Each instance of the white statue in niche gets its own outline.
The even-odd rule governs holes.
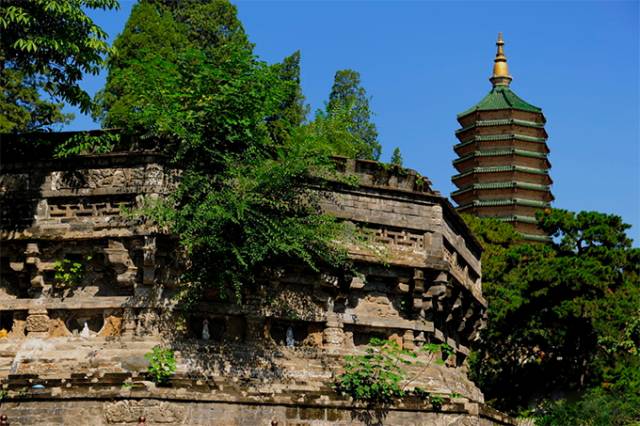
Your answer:
[[[334,302],[333,298],[329,296],[326,303],[327,308],[327,312],[333,312],[334,308]]]
[[[90,330],[86,321],[84,321],[84,325],[82,330],[80,333],[80,337],[85,338],[89,338],[90,336]]]
[[[204,340],[208,340],[210,339],[209,324],[207,319],[204,319],[203,321],[202,334],[202,339]]]
[[[286,331],[286,346],[289,347],[294,347],[295,345],[295,340],[293,330],[291,326],[289,326]]]

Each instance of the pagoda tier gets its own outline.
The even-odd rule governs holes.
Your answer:
[[[461,127],[456,133],[459,143],[453,146],[458,158],[452,162],[458,173],[451,179],[458,189],[451,194],[460,211],[482,217],[494,217],[510,223],[527,239],[544,240],[548,238],[536,225],[535,211],[549,207],[554,198],[550,189],[552,181],[549,175],[550,163],[547,157],[549,150],[546,141],[548,136],[544,128],[546,121],[541,109],[530,104],[518,97],[509,87],[511,80],[503,50],[504,43],[500,34],[493,75],[490,79],[493,85],[491,92],[477,104],[457,117]]]

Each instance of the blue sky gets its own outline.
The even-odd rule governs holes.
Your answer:
[[[505,49],[513,79],[511,87],[523,99],[542,108],[547,119],[555,207],[573,210],[593,210],[621,215],[632,227],[631,234],[637,246],[640,238],[639,1],[500,2],[362,1],[345,2],[311,1],[238,1],[239,16],[260,57],[268,62],[277,62],[297,49],[302,51],[302,88],[313,111],[321,107],[327,98],[336,69],[352,68],[359,71],[368,93],[383,147],[383,160],[388,159],[394,147],[400,147],[407,167],[414,168],[431,179],[436,189],[447,195],[455,189],[449,178],[456,173],[451,163],[456,156],[451,147],[455,144],[456,115],[477,102],[491,89],[489,82],[497,32],[502,31],[506,42]],[[92,16],[113,38],[122,30],[134,1],[121,0],[120,11],[93,12]],[[97,128],[98,124],[76,112],[77,118],[65,128],[69,130]],[[103,86],[103,75],[85,78],[84,88],[91,93]]]

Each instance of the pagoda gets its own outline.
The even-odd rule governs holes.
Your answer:
[[[481,217],[494,217],[511,223],[527,240],[548,240],[546,234],[536,226],[535,211],[549,207],[554,198],[550,190],[552,182],[549,172],[551,166],[548,160],[547,134],[544,127],[546,121],[541,109],[528,103],[516,95],[510,88],[512,78],[509,74],[501,32],[496,43],[497,49],[491,78],[492,90],[479,103],[457,116],[461,128],[455,132],[459,142],[453,147],[459,157],[452,162],[458,173],[451,180],[459,188],[450,195],[458,205],[457,210],[462,213],[468,213]]]

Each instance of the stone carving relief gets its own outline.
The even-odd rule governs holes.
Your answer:
[[[122,326],[123,320],[121,315],[117,315],[112,313],[105,313],[104,324],[102,328],[98,333],[99,336],[105,336],[103,337],[112,336],[117,336],[121,335],[122,331]]]
[[[84,217],[101,217],[120,216],[123,209],[130,209],[134,207],[134,202],[133,198],[116,200],[112,199],[101,199],[97,198],[87,199],[75,199],[72,201],[66,201],[52,198],[47,201],[47,215],[39,215],[40,218],[47,218],[51,219],[75,217],[77,218]]]
[[[159,188],[168,184],[172,184],[176,177],[175,173],[166,175],[163,165],[155,164],[147,164],[147,165],[130,168],[107,168],[79,169],[72,171],[56,171],[52,172],[49,179],[50,183],[49,187],[51,191],[106,188],[116,188],[121,189],[126,188],[139,189],[145,187],[152,187]],[[12,189],[15,178],[10,182],[8,177],[6,186]],[[21,175],[5,175],[12,177]],[[2,186],[2,181],[0,181],[0,189]]]
[[[381,227],[375,230],[375,240],[390,246],[397,250],[407,250],[420,252],[424,252],[425,248],[425,239],[423,233],[412,232],[405,229],[392,229],[388,227]]]
[[[185,416],[185,408],[169,402],[148,399],[146,400],[128,400],[113,402],[105,402],[103,410],[105,418],[107,424],[119,424],[128,423],[137,424],[140,417],[144,416],[150,424],[164,423],[173,424],[184,424]]]
[[[27,316],[26,321],[26,329],[29,337],[47,337],[49,332],[49,325],[50,319],[47,310],[43,308],[39,309],[30,309]]]

